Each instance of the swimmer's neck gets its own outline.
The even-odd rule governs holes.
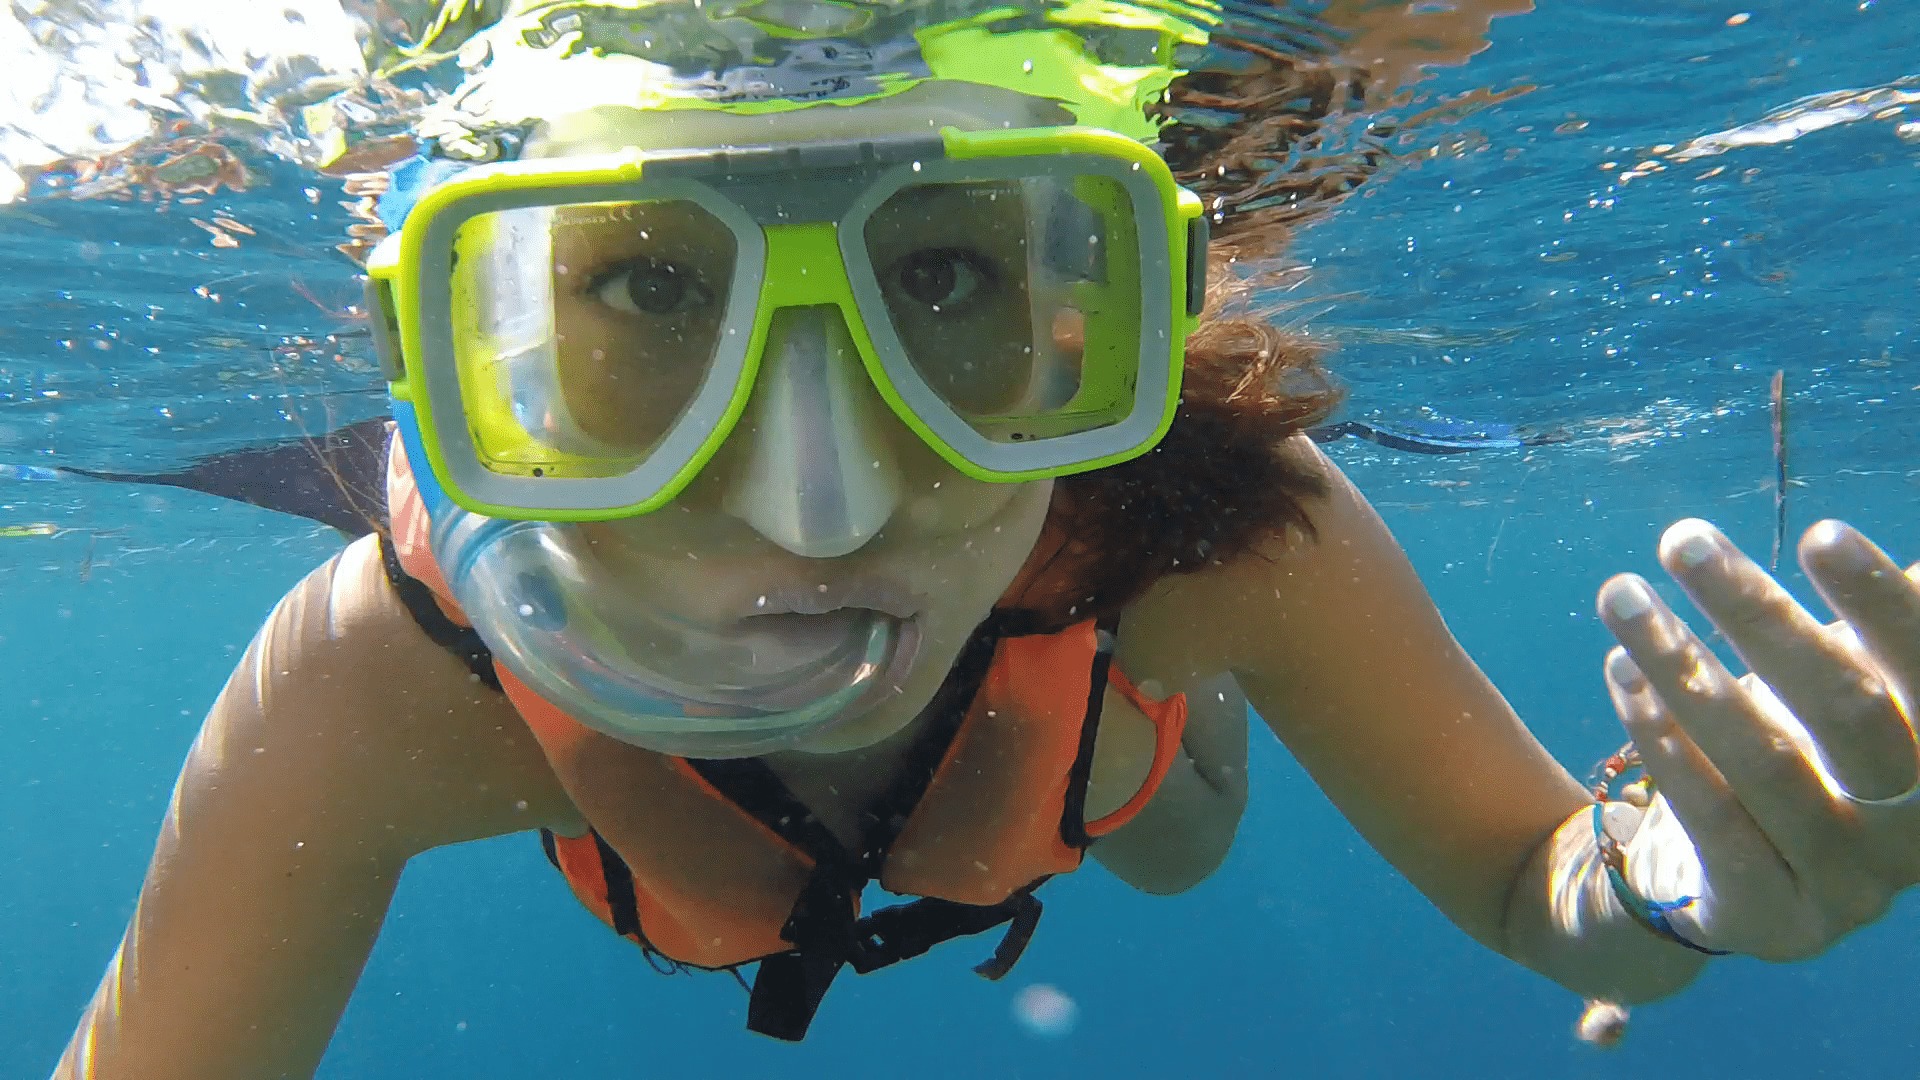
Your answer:
[[[760,758],[797,798],[810,809],[845,843],[858,845],[864,813],[876,805],[897,780],[925,720],[924,712],[898,731],[873,744],[834,752],[780,751]]]

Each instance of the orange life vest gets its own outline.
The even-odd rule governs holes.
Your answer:
[[[802,1037],[827,988],[842,966],[864,973],[910,957],[952,938],[1012,923],[994,956],[975,971],[997,979],[1016,962],[1040,915],[1033,891],[1050,876],[1078,868],[1088,844],[1131,820],[1153,796],[1178,751],[1186,717],[1184,695],[1152,701],[1109,663],[1115,625],[1087,620],[1060,630],[1040,630],[1019,607],[999,607],[974,633],[922,718],[900,778],[863,817],[863,842],[851,850],[813,816],[763,761],[693,760],[658,754],[597,735],[498,667],[453,601],[427,543],[428,523],[399,439],[391,442],[387,491],[391,531],[382,544],[389,575],[421,627],[509,696],[551,760],[596,754],[596,768],[614,769],[652,819],[671,822],[615,849],[596,829],[574,838],[543,832],[543,847],[582,904],[617,932],[674,966],[727,970],[758,962],[747,1019],[750,1029],[790,1040]],[[1108,686],[1133,703],[1157,728],[1155,757],[1143,786],[1118,811],[1086,822],[1084,800],[1103,699]],[[1008,605],[1037,587],[1061,541],[1049,531],[1001,601]],[[920,899],[862,916],[860,892],[875,880],[884,890]]]

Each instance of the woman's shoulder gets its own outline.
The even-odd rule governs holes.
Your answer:
[[[1425,614],[1431,606],[1395,539],[1367,500],[1329,459],[1305,436],[1295,436],[1283,450],[1297,469],[1316,480],[1316,492],[1303,500],[1304,523],[1284,523],[1251,540],[1230,556],[1210,559],[1203,567],[1165,575],[1126,608],[1120,655],[1141,678],[1156,678],[1171,686],[1186,687],[1288,650],[1290,642],[1309,646],[1315,637],[1360,612]]]
[[[261,676],[270,682],[285,680],[289,686],[323,682],[337,686],[337,704],[360,704],[392,713],[419,694],[441,688],[451,691],[455,684],[443,677],[445,655],[415,623],[386,574],[378,535],[366,535],[354,541],[289,589],[266,619],[243,665],[259,663]],[[358,689],[378,684],[386,694],[361,695]],[[273,701],[275,709],[297,703]]]
[[[401,818],[390,822],[420,848],[545,826],[576,832],[578,819],[530,733],[503,695],[478,681],[461,660],[439,646],[418,626],[387,578],[376,535],[357,540],[289,590],[263,625],[208,719],[209,732],[249,730],[262,744],[292,740],[311,763],[314,781],[349,788],[369,811],[382,804]]]
[[[1135,679],[1154,678],[1183,689],[1216,672],[1231,673],[1257,713],[1351,818],[1403,821],[1407,806],[1443,807],[1453,796],[1435,777],[1456,777],[1475,768],[1529,794],[1496,807],[1474,807],[1488,816],[1487,836],[1511,835],[1510,823],[1564,812],[1558,774],[1498,692],[1454,638],[1405,554],[1365,497],[1328,461],[1326,494],[1313,502],[1313,533],[1278,536],[1218,566],[1166,581],[1143,598],[1121,638],[1117,659]],[[1402,866],[1413,854],[1388,855]]]

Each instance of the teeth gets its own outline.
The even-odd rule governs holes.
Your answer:
[[[801,596],[792,598],[788,604],[791,612],[796,614],[813,615],[823,614],[840,609],[846,605],[826,602],[822,599]]]
[[[754,614],[765,615],[791,614],[802,615],[820,615],[850,609],[871,611],[897,618],[909,618],[914,612],[914,606],[898,597],[889,598],[890,590],[867,583],[851,583],[835,587],[825,584],[779,590],[759,597],[754,604]]]

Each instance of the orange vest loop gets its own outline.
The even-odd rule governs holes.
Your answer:
[[[970,639],[924,715],[900,778],[862,818],[867,827],[858,850],[848,850],[761,760],[691,760],[652,753],[591,732],[493,662],[450,597],[426,541],[426,518],[398,439],[391,444],[388,486],[391,534],[383,540],[389,575],[422,628],[509,696],[550,758],[559,761],[590,751],[635,794],[637,811],[672,824],[666,829],[625,830],[619,851],[593,829],[578,838],[543,833],[543,848],[585,908],[668,966],[727,970],[758,961],[749,1007],[748,1028],[791,1041],[803,1037],[823,995],[842,966],[864,973],[915,956],[946,940],[1012,923],[994,956],[975,970],[997,980],[1016,962],[1040,915],[1033,891],[1050,876],[1077,869],[1090,842],[1124,825],[1149,802],[1178,752],[1187,713],[1183,694],[1154,702],[1109,664],[1115,622],[1090,620],[1053,632],[1031,632],[1020,609],[998,608]],[[1155,759],[1141,790],[1117,811],[1093,822],[1084,821],[1084,801],[1102,703],[1110,686],[1155,723]],[[870,881],[917,900],[861,916],[859,895]],[[1008,596],[1020,596],[1035,575],[1024,569]]]

